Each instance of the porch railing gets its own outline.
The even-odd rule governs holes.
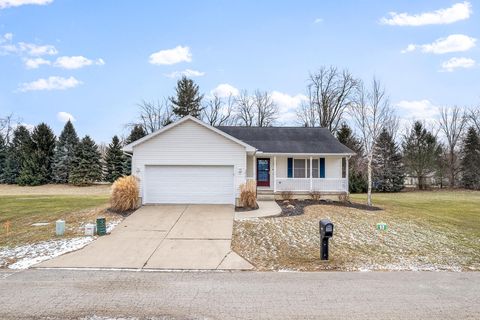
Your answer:
[[[329,192],[347,192],[347,182],[346,178],[282,178],[276,178],[275,187],[275,191],[287,191],[308,192],[312,191]]]

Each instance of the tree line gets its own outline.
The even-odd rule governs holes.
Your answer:
[[[323,67],[309,76],[306,91],[306,99],[297,109],[297,123],[302,126],[327,128],[344,144],[357,153],[349,161],[350,192],[368,192],[371,204],[371,191],[392,192],[402,190],[406,176],[414,177],[418,188],[423,189],[427,187],[429,178],[436,178],[442,187],[445,183],[451,187],[460,186],[473,189],[480,189],[480,111],[478,107],[471,110],[458,107],[445,107],[440,110],[440,118],[433,124],[414,120],[400,136],[399,119],[389,101],[388,94],[379,80],[374,78],[369,84],[355,77],[347,70],[341,70],[335,67]],[[0,182],[33,185],[47,183],[71,183],[80,185],[102,180],[113,181],[121,175],[131,174],[131,159],[121,151],[122,146],[138,139],[188,114],[199,118],[211,125],[271,126],[278,124],[279,110],[271,95],[267,91],[256,90],[251,94],[245,90],[234,96],[222,97],[215,95],[205,97],[193,80],[183,77],[177,81],[174,95],[157,102],[142,101],[139,105],[138,118],[127,126],[131,129],[128,137],[122,140],[115,136],[105,150],[101,150],[90,137],[78,138],[72,123],[68,121],[58,139],[44,122],[38,125],[31,132],[23,126],[11,126],[12,116],[0,119],[0,130],[3,134],[0,140]]]

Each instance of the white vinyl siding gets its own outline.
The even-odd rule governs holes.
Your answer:
[[[234,204],[235,199],[234,195],[233,166],[146,166],[144,203],[184,203],[199,204],[203,203],[212,204]]]
[[[233,178],[234,182],[235,196],[238,197],[239,191],[239,185],[245,181],[246,167],[246,151],[245,147],[191,120],[182,123],[138,145],[133,147],[132,168],[132,174],[139,178],[141,187],[140,196],[144,197],[145,166],[164,165],[176,166],[180,165],[195,166],[232,166],[234,174]]]

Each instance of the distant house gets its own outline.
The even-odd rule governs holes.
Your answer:
[[[355,153],[342,144],[326,128],[282,127],[237,127],[231,126],[213,127],[191,116],[187,116],[155,132],[124,147],[124,151],[132,155],[132,174],[139,178],[141,187],[140,196],[143,204],[168,203],[207,203],[236,204],[239,197],[239,187],[249,179],[256,180],[258,189],[276,196],[285,190],[296,194],[307,194],[312,191],[333,194],[342,194],[348,192],[348,158]]]

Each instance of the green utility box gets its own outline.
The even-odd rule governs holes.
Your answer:
[[[96,222],[97,230],[97,235],[102,236],[106,234],[106,218],[102,217],[98,218],[97,218]]]

